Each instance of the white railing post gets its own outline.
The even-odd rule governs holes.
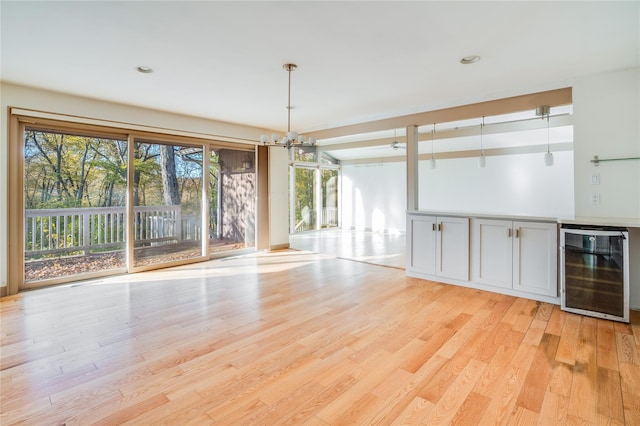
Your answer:
[[[83,251],[85,255],[89,251],[90,243],[90,213],[86,211],[81,212],[82,216],[83,234]]]

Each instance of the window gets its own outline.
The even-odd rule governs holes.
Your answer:
[[[317,147],[302,147],[292,149],[291,156],[294,160],[290,169],[291,191],[290,213],[291,217],[291,233],[295,233],[327,228],[339,227],[339,176],[340,172],[339,161],[324,152],[319,156]]]
[[[151,133],[131,132],[99,126],[70,123],[29,117],[22,122],[18,115],[11,118],[13,132],[9,152],[21,159],[9,171],[13,181],[19,183],[20,188],[10,188],[11,197],[21,206],[19,212],[11,211],[9,217],[12,241],[18,240],[19,250],[10,254],[10,265],[23,265],[9,268],[9,277],[15,291],[117,273],[133,272],[199,261],[240,249],[255,249],[256,198],[255,153],[252,146]]]

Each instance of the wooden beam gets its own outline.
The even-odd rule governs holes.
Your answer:
[[[434,123],[441,123],[480,117],[497,115],[534,109],[542,105],[553,107],[563,105],[568,105],[572,103],[572,88],[563,88],[530,94],[454,107],[390,118],[343,126],[314,132],[307,132],[319,140],[336,137],[406,127],[410,125],[419,126]]]

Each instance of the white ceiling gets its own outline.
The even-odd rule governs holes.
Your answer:
[[[286,130],[287,76],[281,65],[292,61],[299,66],[292,76],[292,130],[303,132],[568,86],[576,76],[640,66],[640,2],[591,1],[587,2],[449,2],[427,1],[361,2],[186,1],[38,2],[2,0],[1,6],[1,80],[143,107],[279,130]],[[473,65],[460,65],[460,57],[477,53],[483,60]],[[154,68],[152,75],[135,72],[138,64]]]

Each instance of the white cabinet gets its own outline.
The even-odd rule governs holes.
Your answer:
[[[424,216],[409,216],[409,237],[408,241],[409,269],[415,272],[431,275],[467,281],[469,277],[469,219],[456,217]]]
[[[529,293],[533,293],[546,296],[557,297],[557,224],[551,223],[481,219],[474,219],[472,238],[472,280],[478,283],[501,287]]]
[[[436,217],[437,222],[436,231],[437,235],[436,242],[436,275],[439,276],[469,281],[469,218],[443,217]]]
[[[473,219],[472,232],[472,280],[479,283],[506,288],[512,288],[513,243],[512,234],[513,222],[501,220]]]
[[[514,222],[513,267],[513,288],[517,290],[556,297],[558,293],[557,276],[557,224],[553,223],[521,222]]]
[[[409,269],[417,272],[431,275],[435,275],[436,267],[436,216],[415,216],[409,218],[408,248],[409,260]]]

